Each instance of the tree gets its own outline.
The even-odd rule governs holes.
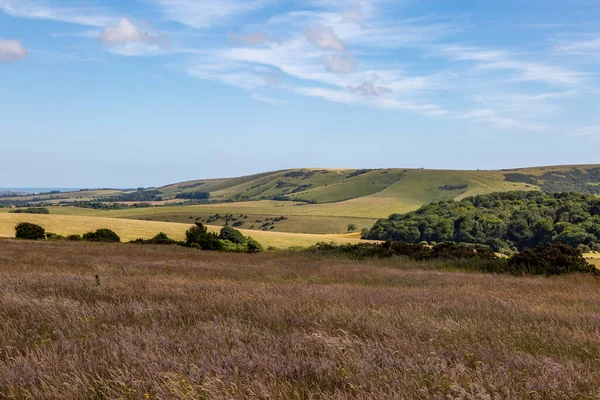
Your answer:
[[[16,238],[22,239],[33,240],[41,240],[46,238],[46,234],[44,228],[38,225],[30,223],[24,222],[19,224],[15,227],[16,233]]]
[[[241,232],[229,226],[226,226],[222,228],[220,232],[219,239],[223,240],[227,240],[233,243],[238,244],[242,244],[246,243],[246,239]]]
[[[223,248],[223,243],[219,239],[217,235],[213,233],[209,233],[206,227],[201,223],[197,223],[186,232],[186,245],[189,247],[195,247],[199,248],[203,250],[210,250],[221,251]]]
[[[347,228],[348,232],[354,232],[358,230],[357,226],[353,223],[349,223],[351,224],[348,224]]]

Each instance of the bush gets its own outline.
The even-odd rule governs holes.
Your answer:
[[[83,235],[83,240],[95,242],[99,242],[116,243],[121,241],[120,237],[113,231],[109,229],[99,229],[94,232],[89,232]]]
[[[251,253],[261,252],[264,251],[264,250],[261,244],[252,238],[247,236],[246,241],[247,251]]]
[[[16,213],[35,214],[50,214],[50,212],[48,208],[38,207],[34,208],[30,208],[22,209],[11,210],[10,213]]]
[[[82,241],[83,239],[81,235],[77,234],[73,234],[66,237],[66,240],[71,241]]]
[[[46,233],[44,228],[38,225],[30,223],[25,222],[17,224],[15,228],[16,232],[16,238],[20,239],[35,240],[42,240],[46,238]]]
[[[152,238],[147,240],[143,239],[140,238],[130,242],[130,243],[134,244],[138,244],[161,245],[171,245],[180,244],[176,240],[169,238],[167,234],[161,232]]]
[[[51,240],[62,240],[66,239],[65,236],[53,233],[47,232],[46,235],[46,239]]]
[[[227,240],[236,244],[244,244],[246,243],[246,239],[241,232],[231,227],[227,226],[226,226],[221,229],[219,236],[219,239],[223,240]]]
[[[201,223],[196,223],[196,225],[190,228],[186,233],[186,246],[191,247],[198,248],[204,250],[208,250],[223,251],[223,245],[216,234],[212,233],[208,233],[207,228]]]
[[[545,246],[539,246],[534,249],[526,249],[516,254],[508,260],[508,264],[511,269],[511,273],[518,274],[545,275],[559,275],[571,273],[589,273],[598,274],[598,270],[587,262],[579,250],[570,246],[559,243]]]

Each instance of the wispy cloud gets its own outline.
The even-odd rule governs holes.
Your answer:
[[[98,36],[98,40],[107,45],[110,51],[124,55],[139,55],[156,53],[171,45],[171,39],[168,35],[155,31],[143,30],[127,18],[122,18],[114,25],[107,26],[102,33]]]
[[[288,102],[283,100],[269,97],[260,95],[256,93],[252,93],[252,99],[263,102],[271,104],[282,105],[280,104],[285,104]]]
[[[15,17],[31,19],[51,20],[74,24],[89,26],[102,27],[107,25],[115,19],[106,15],[100,10],[93,8],[70,7],[50,6],[46,2],[30,0],[0,0],[0,10],[9,15]]]
[[[328,49],[343,52],[346,48],[343,42],[337,35],[332,27],[323,25],[319,25],[312,28],[306,30],[306,38],[312,43],[318,47],[322,49]]]
[[[205,28],[223,23],[236,16],[258,10],[275,0],[149,0],[160,7],[167,19],[174,21],[196,28]]]
[[[577,128],[570,133],[570,136],[579,136],[590,137],[599,138],[600,140],[600,125],[592,125],[588,126]]]
[[[8,63],[20,61],[27,57],[27,51],[21,43],[17,41],[11,40],[4,40],[0,38],[0,63]]]
[[[263,32],[259,32],[255,33],[251,33],[241,34],[229,33],[228,36],[229,40],[233,43],[242,43],[248,45],[258,45],[265,42],[269,41],[269,35]]]

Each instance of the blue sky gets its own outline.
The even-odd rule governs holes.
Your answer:
[[[0,187],[47,186],[96,187],[126,187],[151,186],[198,178],[232,176],[294,167],[415,167],[461,169],[489,169],[539,165],[600,162],[600,3],[596,0],[459,1],[429,0],[0,0]]]

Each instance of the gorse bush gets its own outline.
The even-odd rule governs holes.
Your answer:
[[[30,223],[25,222],[17,224],[15,228],[16,234],[16,238],[20,239],[35,240],[42,240],[46,238],[46,233],[44,228],[38,225]]]
[[[551,244],[547,246],[540,246],[535,249],[528,249],[516,254],[509,259],[500,259],[490,248],[483,246],[472,246],[454,243],[443,243],[432,246],[399,242],[386,242],[381,244],[371,243],[338,245],[331,243],[320,243],[305,250],[308,254],[342,256],[360,260],[382,258],[388,258],[396,256],[406,257],[412,260],[424,262],[437,261],[442,262],[435,265],[444,268],[455,268],[480,272],[519,275],[558,275],[572,273],[587,273],[598,274],[598,270],[586,261],[579,250],[570,246],[561,244]]]
[[[544,275],[559,275],[571,273],[588,273],[599,274],[598,269],[588,263],[583,256],[580,250],[567,245],[558,243],[545,246],[539,246],[534,249],[526,249],[516,254],[508,260],[508,264],[512,273],[519,274]]]
[[[83,235],[83,240],[95,242],[105,242],[109,243],[113,242],[115,243],[121,241],[120,237],[113,231],[109,229],[99,229],[94,232],[89,232]]]

